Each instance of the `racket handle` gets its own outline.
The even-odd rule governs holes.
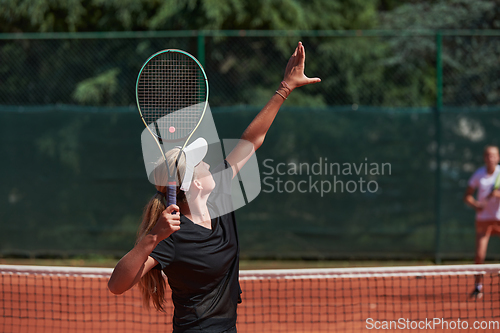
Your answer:
[[[173,204],[174,205],[176,205],[176,182],[168,182],[167,189],[167,207]],[[174,215],[176,213],[175,211],[171,213]]]

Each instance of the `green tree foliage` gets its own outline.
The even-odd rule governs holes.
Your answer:
[[[334,1],[314,0],[190,0],[186,1],[130,0],[84,0],[62,1],[53,0],[23,1],[5,1],[0,12],[0,30],[4,32],[69,32],[147,30],[261,29],[269,30],[360,29],[376,28],[378,0],[338,0]],[[96,41],[22,41],[9,43],[0,50],[1,57],[18,62],[16,67],[8,66],[0,67],[0,74],[7,79],[7,84],[1,86],[0,91],[7,95],[5,99],[8,104],[26,103],[31,104],[56,103],[98,105],[132,105],[132,100],[120,97],[125,91],[128,96],[133,96],[133,79],[126,77],[127,73],[136,73],[141,62],[154,52],[162,48],[182,48],[196,54],[196,40],[190,40],[188,44],[171,39],[163,43],[152,43],[146,40],[136,47],[124,40]],[[231,94],[239,98],[236,103],[262,105],[268,97],[268,93],[281,78],[284,64],[300,37],[286,38],[277,37],[268,42],[245,40],[234,44],[234,38],[215,38],[206,42],[207,46],[210,79],[224,81],[226,85],[239,88]],[[322,95],[311,96],[307,90],[296,93],[291,100],[298,105],[324,105],[331,102]],[[230,105],[233,101],[222,94],[211,94],[211,101],[220,105]],[[312,40],[308,46],[314,53],[316,43]],[[310,72],[319,71],[319,67],[312,64]],[[54,74],[65,81],[63,85],[59,79],[54,79]],[[242,58],[249,60],[241,67]],[[324,58],[325,63],[331,60]],[[30,98],[26,98],[28,90]]]
[[[404,4],[388,12],[381,13],[381,26],[385,28],[394,29],[470,29],[499,28],[500,21],[494,22],[499,19],[498,14],[497,1],[493,0],[477,0],[473,1],[463,0],[435,0],[433,1],[415,1]]]
[[[118,86],[117,77],[119,73],[119,69],[115,68],[107,71],[97,76],[83,81],[78,84],[72,97],[78,102],[82,104],[93,103],[97,103],[101,104],[104,98],[111,95],[116,92]]]
[[[71,0],[67,1],[57,0],[3,0],[2,5],[0,31],[5,32],[61,32],[106,31],[155,30],[225,29],[277,29],[281,30],[292,29],[369,29],[376,26],[378,0],[214,0],[165,0]]]
[[[500,41],[496,37],[476,36],[443,36],[443,56],[445,88],[444,102],[448,105],[476,106],[480,105],[497,104],[500,100],[498,57],[500,53]],[[500,8],[497,1],[491,0],[441,0],[437,1],[422,1],[406,4],[381,15],[381,27],[388,29],[432,29],[436,30],[451,29],[498,29],[500,25]],[[403,36],[390,40],[392,54],[385,60],[392,64],[401,73],[414,83],[413,87],[421,87],[425,90],[426,104],[431,106],[435,95],[435,73],[436,45],[434,38],[411,38]],[[421,70],[417,72],[413,70],[415,66]]]
[[[317,30],[334,29],[444,29],[495,28],[500,26],[500,11],[494,0],[438,0],[401,2],[389,0],[217,0],[160,1],[156,0],[83,0],[61,1],[53,0],[23,1],[3,0],[0,15],[0,30],[4,32],[39,32],[215,29]],[[324,79],[320,86],[300,90],[290,98],[295,105],[359,105],[382,106],[433,106],[436,100],[435,41],[434,36],[414,37],[391,37],[307,38],[308,72]],[[156,44],[148,40],[132,45],[123,40],[98,41],[85,43],[73,40],[62,43],[49,41],[42,43],[27,41],[8,43],[0,48],[2,59],[16,59],[16,67],[0,63],[0,73],[5,79],[0,91],[8,95],[9,104],[17,104],[16,99],[30,104],[49,103],[75,103],[105,105],[128,105],[134,102],[120,94],[132,95],[133,80],[125,75],[137,71],[137,66],[152,53],[164,47],[182,48],[196,54],[197,45],[195,38],[186,42],[170,39]],[[268,97],[268,92],[281,77],[283,65],[300,36],[291,38],[275,37],[270,40],[222,37],[206,39],[209,79],[231,88],[231,99],[227,96],[229,91],[211,94],[211,101],[216,105],[248,104],[261,106]],[[499,45],[494,38],[445,37],[444,62],[447,76],[455,83],[445,85],[446,103],[483,104],[499,100],[497,72],[490,68],[497,58]],[[51,79],[55,72],[67,81],[61,88],[61,81]],[[24,98],[27,90],[32,98]],[[491,92],[485,94],[485,85]]]

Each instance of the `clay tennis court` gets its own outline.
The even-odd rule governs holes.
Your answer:
[[[444,331],[440,325],[432,329],[387,329],[383,332],[447,332],[468,331],[493,332],[499,329],[465,330],[452,329],[458,318],[462,326],[465,320],[471,329],[474,321],[500,321],[499,275],[491,272],[485,275],[485,296],[479,300],[470,299],[469,294],[473,280],[473,274],[467,271],[463,274],[444,275],[427,272],[410,276],[380,276],[369,270],[370,275],[358,274],[361,270],[354,270],[355,274],[339,274],[337,269],[321,271],[313,277],[311,270],[282,270],[286,275],[277,275],[280,271],[242,271],[240,279],[243,292],[243,303],[239,306],[238,332],[347,332],[376,331],[368,329],[366,319],[371,318],[375,321],[397,321],[402,318],[411,322],[443,318],[448,321],[449,329]],[[111,271],[107,269],[36,268],[27,270],[22,267],[8,271],[9,266],[1,266],[1,316],[0,331],[5,333],[24,332],[171,332],[172,307],[168,308],[166,313],[145,310],[142,306],[140,295],[137,287],[117,297],[107,290],[107,280]],[[490,265],[498,272],[498,265]],[[329,277],[322,277],[328,273]]]

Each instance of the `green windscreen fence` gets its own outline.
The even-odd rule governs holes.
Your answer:
[[[482,149],[487,144],[499,144],[500,112],[500,38],[493,33],[425,32],[410,34],[391,32],[260,32],[208,31],[111,34],[0,35],[0,126],[1,130],[0,251],[2,255],[52,255],[103,254],[122,255],[133,246],[143,207],[156,190],[147,180],[142,157],[140,136],[144,128],[135,105],[135,80],[140,67],[151,54],[165,48],[179,48],[194,54],[204,63],[210,86],[210,105],[220,138],[238,138],[260,109],[273,94],[282,78],[285,64],[298,39],[307,47],[306,75],[322,77],[322,83],[296,89],[283,106],[257,154],[261,180],[261,193],[256,199],[236,212],[243,258],[438,258],[471,259],[474,252],[474,212],[461,201],[469,178],[482,163]],[[488,251],[489,258],[500,258],[500,242],[492,238]]]

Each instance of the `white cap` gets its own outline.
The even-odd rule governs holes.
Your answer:
[[[201,162],[207,153],[208,149],[208,144],[205,139],[200,137],[193,142],[189,145],[183,150],[186,160],[185,172],[180,189],[184,191],[189,190],[190,186],[193,176],[194,172],[194,168]]]

